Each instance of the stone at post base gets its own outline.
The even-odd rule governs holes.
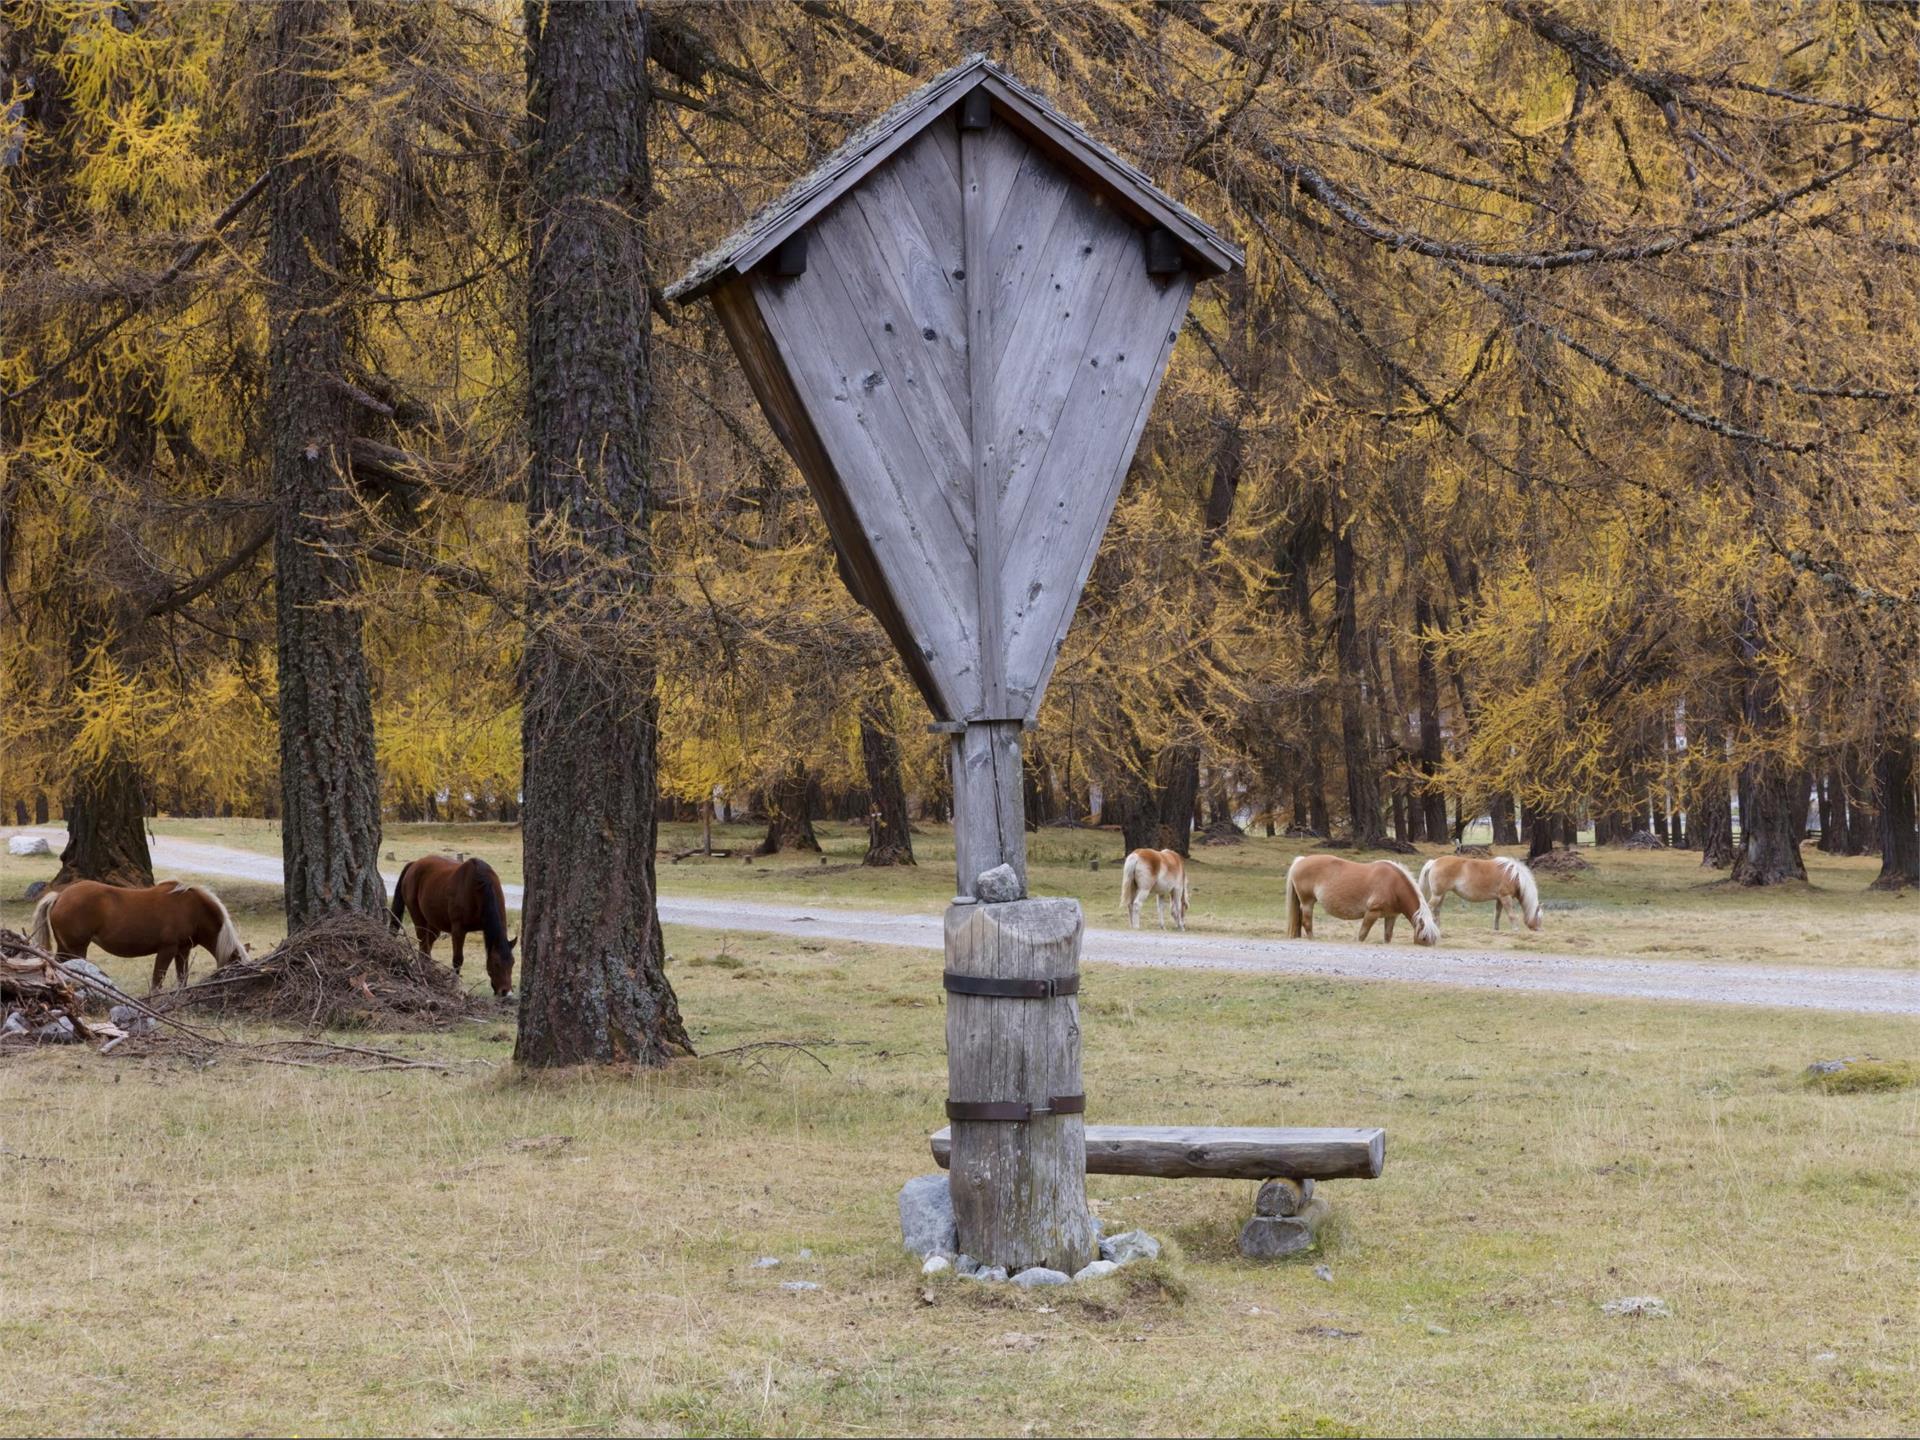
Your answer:
[[[1085,1131],[1083,1114],[1047,1115],[1022,1123],[955,1120],[952,1126],[951,1191],[957,1217],[959,1250],[1013,1273],[1040,1266],[1072,1275],[1097,1257],[1096,1234],[1085,1196]],[[1082,1093],[1077,998],[1021,999],[948,994],[949,1098],[969,1102],[1020,1102],[1045,1106],[1052,1097]],[[945,922],[947,968],[960,974],[1001,979],[1045,979],[1077,974],[1083,920],[1078,904],[1072,900],[1048,899],[950,907]]]
[[[923,1257],[932,1254],[952,1254],[957,1251],[955,1214],[948,1176],[944,1171],[909,1179],[900,1192],[898,1202],[904,1249]]]
[[[1317,1196],[1306,1202],[1298,1214],[1285,1216],[1254,1215],[1246,1223],[1238,1239],[1240,1254],[1251,1259],[1279,1259],[1311,1249],[1315,1245],[1318,1232],[1328,1210],[1327,1201]]]

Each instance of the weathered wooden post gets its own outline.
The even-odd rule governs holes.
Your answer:
[[[1241,264],[1241,254],[1142,175],[984,57],[975,56],[912,93],[865,127],[702,260],[667,293],[677,303],[710,297],[758,399],[822,508],[850,591],[879,618],[952,745],[957,895],[946,921],[951,1166],[962,1248],[989,1264],[1078,1269],[1095,1251],[1084,1195],[1085,1145],[1077,999],[1081,917],[1076,901],[1027,899],[1020,733],[1033,721],[1197,282]]]

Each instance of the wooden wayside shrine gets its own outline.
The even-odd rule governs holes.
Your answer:
[[[974,56],[913,92],[861,130],[699,262],[666,293],[679,304],[710,298],[759,402],[823,510],[847,586],[883,625],[952,746],[957,896],[946,925],[952,1176],[962,1249],[993,1264],[1079,1269],[1095,1251],[1084,1195],[1085,1151],[1077,998],[1081,918],[1076,902],[1027,900],[1020,732],[1034,720],[1197,283],[1242,264],[1239,250],[986,57]],[[1004,865],[1013,873],[990,882],[981,905],[981,877]]]

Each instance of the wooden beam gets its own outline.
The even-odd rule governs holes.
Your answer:
[[[1176,1178],[1266,1179],[1272,1177],[1320,1180],[1379,1177],[1385,1165],[1385,1132],[1379,1128],[1088,1126],[1085,1131],[1087,1173]],[[943,1168],[951,1162],[950,1126],[931,1136],[932,1157]]]
[[[1004,552],[1000,540],[1000,508],[994,425],[993,287],[990,266],[986,171],[988,138],[986,129],[963,128],[959,135],[967,339],[967,370],[969,387],[979,656],[982,691],[982,719],[1009,719],[1005,686],[1004,632],[1000,620],[1000,569]]]

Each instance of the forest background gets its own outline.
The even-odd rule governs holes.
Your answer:
[[[664,303],[665,283],[879,109],[969,52],[993,54],[1248,249],[1246,274],[1198,296],[1027,752],[1029,820],[1117,823],[1129,845],[1230,837],[1239,822],[1377,847],[1450,840],[1483,815],[1500,845],[1658,840],[1757,886],[1803,878],[1799,844],[1882,856],[1882,886],[1920,883],[1915,816],[1920,218],[1915,189],[1916,15],[1912,5],[1834,0],[1763,7],[1517,0],[1488,5],[1005,0],[943,7],[838,0],[619,7],[302,3],[275,7],[19,0],[0,32],[0,736],[0,815],[69,823],[65,876],[149,878],[145,815],[239,813],[286,818],[289,918],[377,902],[380,817],[521,819],[542,742],[601,715],[599,775],[540,771],[561,789],[620,779],[652,869],[651,816],[763,815],[770,846],[806,845],[811,815],[869,820],[875,864],[910,860],[910,822],[945,818],[944,752],[878,627],[845,591],[806,488],[762,421],[711,314]],[[561,399],[590,393],[630,418],[625,452],[585,463]],[[616,119],[574,105],[565,46],[607,60]],[[566,350],[576,317],[607,343]]]

